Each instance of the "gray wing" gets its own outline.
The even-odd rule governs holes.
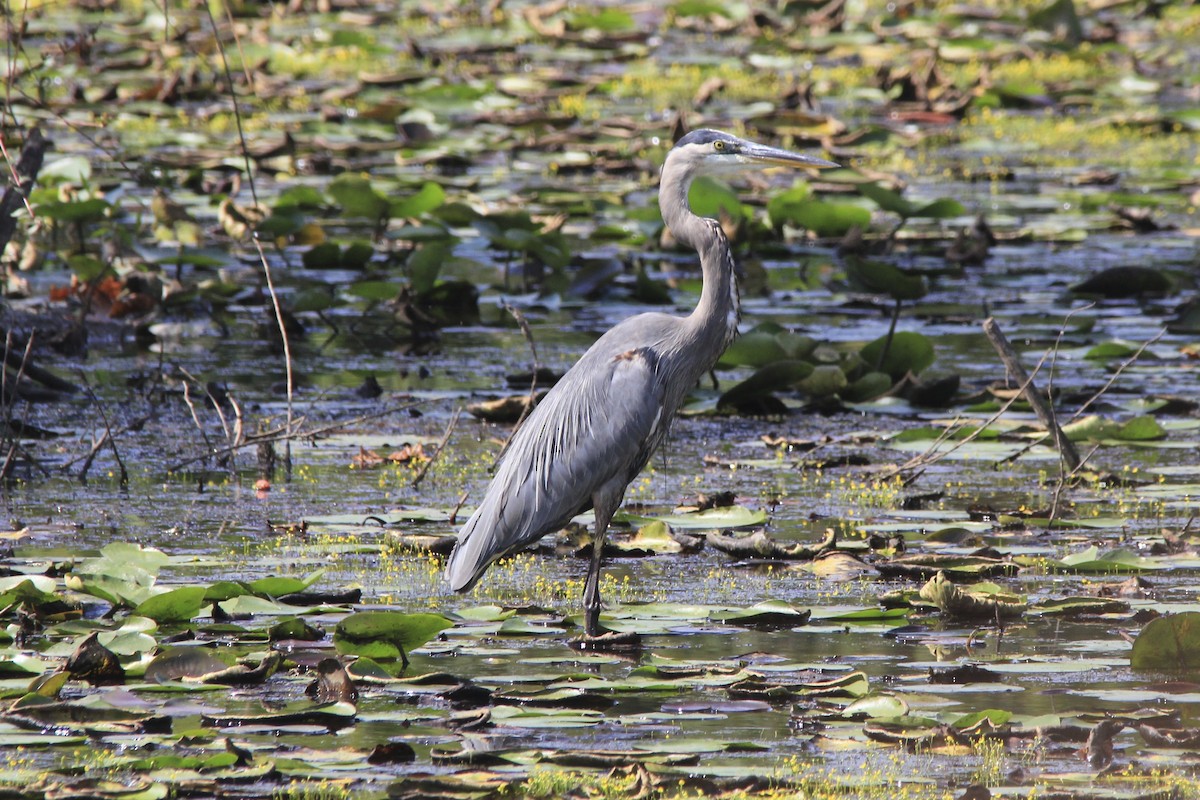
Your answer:
[[[615,355],[589,351],[547,394],[517,432],[477,510],[462,528],[445,572],[452,589],[463,592],[473,586],[492,561],[559,528],[590,504],[593,494],[610,483],[620,482],[618,496],[648,461],[672,414],[664,408],[665,385],[659,373],[658,356],[649,348],[638,348]]]

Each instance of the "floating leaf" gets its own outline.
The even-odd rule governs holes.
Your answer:
[[[1129,663],[1133,669],[1160,670],[1194,674],[1200,667],[1200,612],[1186,612],[1161,617],[1150,622],[1139,634],[1134,642]]]
[[[1075,616],[1094,615],[1114,613],[1127,613],[1130,609],[1129,603],[1121,600],[1093,597],[1067,597],[1039,601],[1031,605],[1029,609],[1031,613],[1046,616]]]
[[[335,177],[329,186],[328,192],[338,203],[346,215],[352,217],[360,217],[375,221],[382,220],[392,207],[390,201],[373,187],[369,178],[364,175],[346,172]]]
[[[846,706],[841,712],[840,716],[850,719],[884,719],[900,717],[907,715],[910,709],[909,704],[900,696],[889,694],[877,694],[860,698]]]
[[[809,609],[800,610],[783,601],[769,600],[745,609],[712,612],[711,619],[746,627],[769,629],[799,627],[808,621],[812,613]]]
[[[1056,571],[1081,574],[1134,574],[1145,571],[1162,568],[1157,564],[1129,550],[1121,548],[1101,553],[1097,547],[1093,547],[1065,557],[1058,561],[1051,561],[1046,565],[1051,569]]]
[[[729,19],[730,10],[727,4],[714,0],[678,0],[671,5],[671,11],[678,17],[699,17],[707,19],[713,15]]]
[[[66,183],[78,185],[88,183],[92,175],[92,166],[91,161],[87,156],[75,155],[52,160],[46,163],[38,174],[38,182],[43,186],[49,187],[62,183]]]
[[[999,619],[1017,617],[1025,612],[1027,604],[1014,596],[997,591],[984,592],[979,585],[965,589],[954,584],[940,571],[921,588],[920,597],[936,605],[944,613],[955,618],[970,618]]]
[[[1085,354],[1084,358],[1099,360],[1104,359],[1127,358],[1132,355],[1137,351],[1137,347],[1130,343],[1113,341],[1098,344],[1090,348]]]
[[[439,184],[432,182],[425,182],[419,190],[402,199],[394,201],[390,204],[389,215],[394,219],[414,218],[435,210],[445,202],[445,191]]]
[[[609,33],[636,29],[636,24],[631,14],[622,8],[614,7],[608,7],[585,11],[581,10],[572,13],[569,18],[568,25],[573,30],[593,29]]]
[[[891,264],[885,262],[854,257],[847,257],[844,262],[847,275],[853,287],[861,291],[886,294],[896,300],[916,300],[925,296],[927,289],[924,278],[918,275],[911,275]]]
[[[1123,441],[1134,441],[1138,442],[1158,440],[1166,438],[1166,432],[1161,425],[1153,416],[1143,415],[1129,420],[1112,433],[1112,438]]]
[[[893,384],[891,378],[886,372],[872,371],[861,376],[840,392],[840,397],[849,402],[866,402],[882,396],[890,390]]]
[[[749,377],[724,392],[718,400],[718,407],[725,406],[740,408],[761,402],[763,398],[771,393],[788,389],[813,373],[814,365],[803,361],[787,360],[769,364],[759,369]]]
[[[190,620],[198,614],[203,606],[206,591],[205,587],[183,587],[149,597],[134,609],[134,614],[152,619],[159,623],[184,622]]]
[[[251,592],[270,598],[276,598],[305,591],[317,582],[325,573],[325,569],[317,569],[303,578],[285,577],[268,577],[255,580],[247,584]]]
[[[1089,295],[1097,295],[1108,298],[1119,298],[1134,297],[1142,294],[1169,292],[1174,286],[1168,277],[1156,269],[1133,265],[1108,268],[1098,273],[1071,288],[1074,293]]]
[[[870,211],[857,205],[809,199],[797,201],[776,202],[780,198],[774,198],[767,204],[772,224],[778,226],[785,224],[806,229],[820,237],[836,237],[843,236],[853,228],[867,229],[870,225],[871,217]]]
[[[391,300],[401,293],[403,287],[399,283],[383,280],[364,280],[355,282],[347,288],[347,292],[357,297],[374,302],[383,302]]]
[[[267,712],[256,714],[220,714],[202,715],[201,721],[204,726],[233,727],[254,726],[259,728],[278,729],[299,725],[319,725],[335,730],[353,724],[357,711],[356,706],[351,702],[339,701],[325,704],[298,706],[287,710]]]
[[[101,197],[82,200],[68,201],[53,201],[38,203],[36,207],[37,215],[61,222],[70,223],[84,223],[103,219],[111,209],[111,205]]]
[[[696,530],[750,527],[766,523],[767,513],[761,510],[756,511],[739,505],[712,508],[702,511],[679,514],[672,514],[640,519],[662,521],[673,528],[692,529]]]
[[[779,326],[771,323],[765,323],[737,337],[722,355],[718,363],[718,368],[741,366],[759,368],[778,361],[805,359],[817,347],[817,341],[811,337],[786,331]]]
[[[413,252],[406,263],[412,288],[418,294],[426,293],[432,290],[441,270],[452,251],[453,246],[445,242],[433,242],[424,244]]]
[[[678,553],[684,549],[682,544],[671,534],[670,528],[664,521],[656,520],[645,525],[638,529],[633,537],[610,542],[612,546],[624,553],[636,555]]]
[[[453,626],[453,621],[436,614],[422,613],[407,614],[391,611],[364,611],[351,614],[337,624],[333,639],[339,653],[365,656],[377,660],[394,660],[398,658],[407,666],[407,652],[426,643],[440,632]]]
[[[714,218],[728,217],[736,221],[745,218],[747,215],[737,193],[726,184],[708,176],[699,176],[692,184],[689,190],[689,206],[696,215]]]
[[[184,678],[197,678],[227,669],[228,665],[216,657],[206,648],[193,646],[167,648],[159,653],[146,668],[144,677],[146,681],[154,683],[163,683]]]
[[[940,198],[924,204],[915,204],[894,191],[876,183],[864,183],[857,186],[859,193],[875,202],[882,210],[894,213],[905,219],[912,218],[926,218],[941,219],[961,216],[966,213],[966,209],[959,201],[948,198]]]
[[[809,397],[818,398],[824,398],[836,395],[843,391],[849,385],[845,374],[839,366],[831,364],[823,364],[815,367],[809,375],[798,382],[797,388]]]
[[[928,337],[916,332],[901,331],[894,333],[889,343],[887,335],[865,345],[859,353],[864,361],[890,376],[893,381],[898,381],[909,372],[916,374],[930,366],[935,360],[933,343]]]

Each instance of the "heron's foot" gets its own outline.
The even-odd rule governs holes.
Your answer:
[[[574,649],[582,651],[629,651],[640,650],[642,643],[642,637],[633,632],[623,632],[607,631],[596,635],[585,633],[568,640],[568,645]]]

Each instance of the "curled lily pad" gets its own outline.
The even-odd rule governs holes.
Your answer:
[[[964,589],[950,582],[943,572],[939,572],[920,589],[920,597],[934,603],[944,614],[960,618],[980,618],[989,619],[1019,617],[1027,608],[1026,603],[1015,597],[996,590],[982,591],[980,586]]]
[[[684,547],[680,540],[672,535],[669,524],[661,520],[656,520],[638,529],[634,535],[627,539],[616,539],[608,544],[618,550],[624,555],[642,555],[676,553],[682,552]]]

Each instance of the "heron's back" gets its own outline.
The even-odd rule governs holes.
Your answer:
[[[526,546],[566,524],[573,516],[587,509],[598,492],[618,505],[626,485],[640,472],[664,434],[682,396],[668,396],[675,344],[673,337],[683,320],[664,314],[643,314],[621,323],[598,340],[541,401],[515,435],[481,503],[459,533],[459,540],[447,566],[446,577],[456,592],[471,588],[493,560]]]

